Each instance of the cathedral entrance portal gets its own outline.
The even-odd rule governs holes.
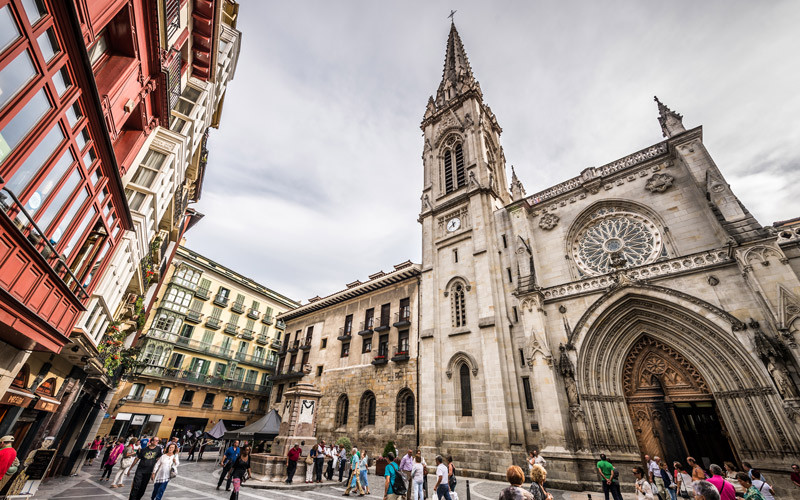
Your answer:
[[[641,453],[684,463],[687,456],[692,456],[707,466],[711,463],[721,463],[726,460],[736,461],[728,440],[723,421],[718,415],[714,399],[705,381],[693,365],[671,347],[644,334],[630,349],[623,370],[623,383],[626,400]]]

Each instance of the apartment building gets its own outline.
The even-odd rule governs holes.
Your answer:
[[[396,265],[390,273],[379,272],[369,276],[367,282],[355,281],[348,284],[346,289],[325,297],[313,297],[307,304],[279,315],[278,319],[286,322],[286,337],[279,353],[270,406],[283,413],[282,399],[284,391],[301,381],[311,383],[322,392],[317,420],[317,436],[332,441],[342,436],[350,437],[360,449],[366,449],[372,454],[379,454],[388,440],[395,441],[400,448],[416,445],[417,413],[417,320],[420,267],[409,261]]]
[[[100,428],[100,433],[126,436],[151,435],[184,437],[187,432],[208,430],[222,419],[228,429],[239,428],[267,412],[272,377],[275,371],[286,325],[275,317],[300,304],[212,260],[182,246],[177,251],[149,317],[141,340],[137,367],[112,400],[111,409]]]

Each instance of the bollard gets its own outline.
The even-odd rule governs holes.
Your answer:
[[[467,500],[471,500],[470,488],[469,484],[469,480],[466,480],[466,498]]]
[[[591,494],[587,494],[588,498],[588,500],[592,500],[592,498]]]

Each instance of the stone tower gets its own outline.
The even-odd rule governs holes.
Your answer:
[[[479,83],[475,78],[458,32],[452,24],[448,38],[442,79],[435,96],[430,97],[421,126],[424,133],[422,210],[419,219],[422,226],[422,253],[420,359],[426,360],[420,365],[420,439],[426,455],[451,453],[463,469],[477,471],[498,470],[512,462],[511,453],[523,451],[524,436],[518,391],[512,385],[515,378],[515,353],[510,336],[513,318],[508,282],[518,269],[503,269],[497,256],[500,248],[513,243],[504,239],[494,212],[511,202],[505,171],[505,159],[499,140],[502,130],[490,108],[484,102]]]

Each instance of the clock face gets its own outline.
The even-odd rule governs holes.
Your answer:
[[[457,230],[461,227],[461,223],[460,219],[456,217],[449,220],[446,227],[448,232],[453,232]]]

